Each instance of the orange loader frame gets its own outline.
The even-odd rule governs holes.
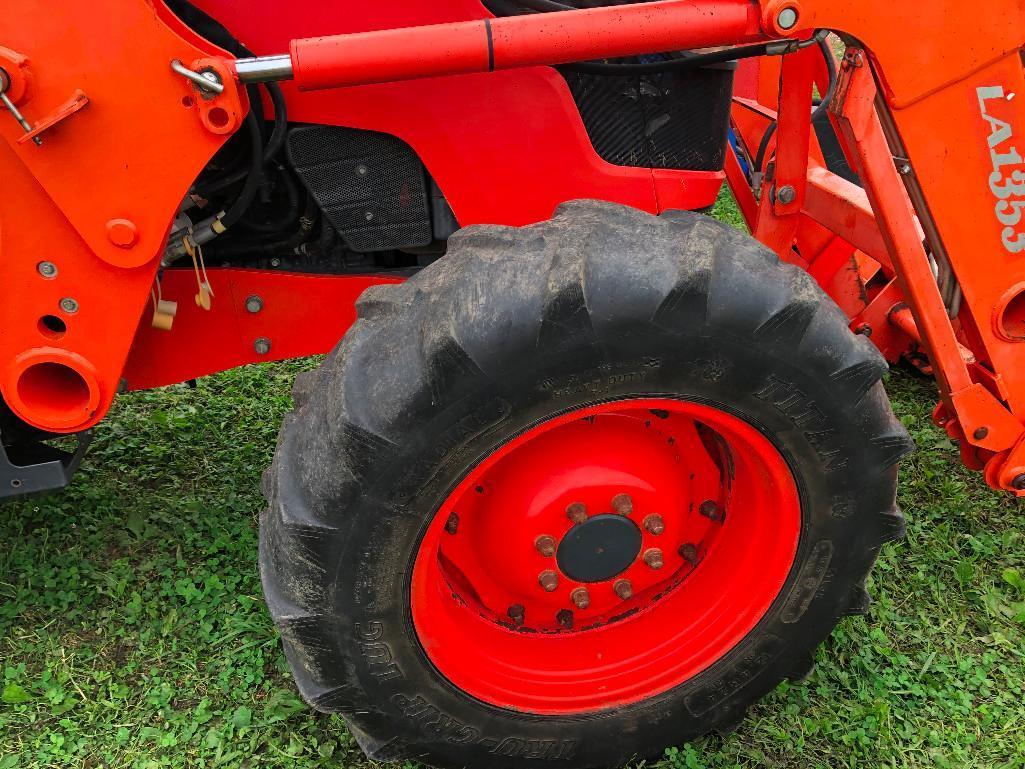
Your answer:
[[[733,112],[736,145],[727,162],[726,176],[754,237],[809,272],[890,361],[909,355],[936,376],[940,395],[934,418],[960,446],[964,464],[983,471],[990,486],[1025,496],[1025,162],[1017,147],[1025,135],[1025,5],[1019,0],[990,0],[983,8],[942,0],[928,4],[835,0],[675,0],[296,40],[288,52],[239,62],[186,29],[158,0],[107,0],[62,5],[59,24],[49,23],[34,0],[9,0],[0,19],[0,91],[9,113],[0,115],[0,394],[19,419],[48,433],[81,434],[102,420],[118,391],[160,386],[246,363],[327,352],[355,319],[353,301],[367,286],[394,278],[292,275],[258,270],[162,270],[161,261],[172,236],[196,259],[203,233],[176,228],[178,207],[196,176],[240,125],[249,108],[244,83],[290,79],[299,90],[338,88],[649,53],[774,41],[807,41],[824,29],[840,34],[848,46],[833,94],[822,58],[813,47],[791,45],[781,60],[767,58],[740,66]],[[831,171],[809,120],[815,91],[830,97],[829,117],[858,185]],[[153,326],[174,299],[179,309],[171,332]],[[46,485],[26,472],[10,481],[27,492]],[[767,165],[752,172],[752,161],[763,142]]]

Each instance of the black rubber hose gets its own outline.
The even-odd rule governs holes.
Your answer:
[[[269,234],[277,234],[289,228],[298,218],[300,214],[300,200],[298,186],[286,169],[278,167],[279,176],[285,189],[287,200],[287,204],[283,209],[281,214],[273,220],[268,222],[256,222],[246,218],[242,219],[238,224],[239,228],[258,233]]]
[[[264,163],[269,162],[275,158],[284,144],[287,132],[287,105],[282,91],[278,83],[271,82],[264,84],[271,98],[274,110],[274,125],[271,136],[264,151]]]
[[[250,111],[246,119],[246,123],[252,145],[251,164],[241,192],[229,209],[219,217],[220,223],[224,228],[229,228],[238,222],[254,201],[263,176],[263,158],[260,126],[259,121],[254,112]]]
[[[614,63],[586,62],[563,65],[561,68],[574,72],[585,74],[619,76],[635,76],[693,69],[715,64],[727,63],[741,59],[768,55],[767,43],[747,46],[700,54],[686,53],[677,58],[659,62],[637,63]]]
[[[265,164],[273,159],[280,151],[286,138],[288,125],[287,120],[287,106],[282,91],[276,83],[265,84],[271,97],[275,112],[274,117],[274,126],[266,147],[262,151],[262,163]],[[208,184],[198,187],[195,192],[202,197],[207,198],[230,187],[246,178],[249,170],[243,169],[214,180]],[[262,147],[262,133],[256,143],[256,147]],[[254,114],[252,109],[250,115]]]

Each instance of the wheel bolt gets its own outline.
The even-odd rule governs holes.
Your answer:
[[[613,587],[614,591],[619,598],[623,600],[628,600],[632,597],[633,593],[632,585],[630,581],[626,579],[620,579],[615,582]]]
[[[625,493],[621,493],[616,495],[612,500],[612,508],[617,513],[625,516],[630,515],[633,511],[633,502],[631,496]]]
[[[691,566],[696,566],[698,562],[698,551],[696,546],[691,543],[687,543],[680,546],[678,550],[679,555]]]
[[[523,624],[525,617],[525,609],[523,605],[517,604],[509,606],[507,613],[514,623],[518,626]]]
[[[590,604],[590,600],[589,591],[584,587],[577,587],[571,594],[571,598],[575,606],[580,610],[584,610],[588,608]]]
[[[662,549],[656,548],[650,548],[644,552],[643,559],[646,565],[652,569],[657,570],[662,568],[664,564]]]
[[[566,512],[568,518],[575,524],[579,524],[585,522],[588,518],[586,506],[582,503],[576,502],[568,505]]]
[[[545,570],[539,574],[538,581],[542,588],[547,592],[554,592],[558,586],[558,576],[556,572],[552,570]]]
[[[446,521],[444,528],[449,535],[454,535],[457,533],[459,525],[459,517],[456,512],[451,513]]]
[[[563,609],[558,612],[556,616],[556,620],[561,627],[566,630],[572,630],[574,622],[573,612],[567,609]]]
[[[723,513],[715,501],[711,500],[707,500],[700,505],[699,509],[699,513],[703,516],[713,521],[718,522],[724,519]]]
[[[554,537],[547,535],[540,535],[535,541],[535,547],[540,554],[545,557],[550,557],[555,554],[556,544]]]
[[[665,529],[665,524],[661,515],[656,514],[651,514],[644,518],[643,525],[646,531],[655,536],[661,535]]]

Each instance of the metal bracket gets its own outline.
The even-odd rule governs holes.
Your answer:
[[[93,431],[89,430],[77,435],[78,445],[72,454],[41,443],[35,443],[20,447],[4,447],[0,442],[0,501],[60,490],[68,486],[93,438]]]

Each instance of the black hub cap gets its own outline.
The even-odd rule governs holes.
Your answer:
[[[642,535],[637,525],[630,519],[621,515],[603,514],[592,517],[585,522],[575,526],[564,536],[557,552],[557,562],[561,571],[575,581],[589,583],[607,581],[623,572],[636,560],[642,543]]]

